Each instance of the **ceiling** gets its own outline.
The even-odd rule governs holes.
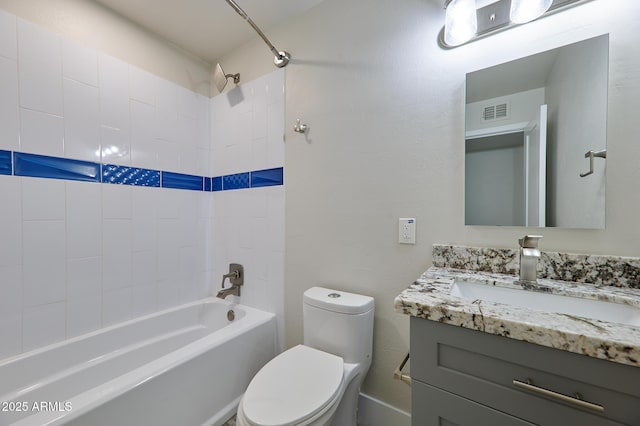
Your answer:
[[[183,49],[212,64],[224,54],[253,39],[259,37],[244,19],[239,15],[223,0],[96,0],[101,4]],[[286,46],[280,46],[277,40],[269,36],[269,29],[277,24],[300,15],[323,0],[236,0],[240,6],[278,49],[285,50]]]

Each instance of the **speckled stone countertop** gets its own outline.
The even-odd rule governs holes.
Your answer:
[[[514,273],[514,262],[510,253],[485,249],[445,246],[434,246],[434,265],[395,299],[395,310],[403,314],[477,330],[628,365],[640,367],[640,327],[557,313],[539,311],[486,301],[466,299],[449,295],[454,280],[475,282],[493,286],[507,287],[626,304],[640,308],[640,286],[638,282],[640,259],[597,257],[597,265],[605,265],[605,276],[618,278],[605,279],[589,269],[589,256],[548,253],[545,258],[569,260],[562,268],[558,262],[553,268],[559,276],[577,278],[575,282],[543,278],[534,283],[519,281]],[[496,268],[507,273],[495,272]],[[461,264],[466,269],[457,269]],[[543,264],[539,270],[548,267]],[[517,272],[517,258],[515,266]]]

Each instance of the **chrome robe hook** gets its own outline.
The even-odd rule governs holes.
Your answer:
[[[301,124],[301,121],[298,117],[297,122],[293,127],[293,130],[296,132],[305,134],[308,129],[309,128],[307,124]]]
[[[585,154],[585,158],[589,158],[590,160],[590,169],[588,172],[584,173],[580,173],[580,177],[585,177],[589,175],[594,173],[594,158],[601,158],[606,159],[606,149],[599,151],[595,151],[591,150],[586,153]]]

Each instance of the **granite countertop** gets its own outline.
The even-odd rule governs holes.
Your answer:
[[[626,304],[640,308],[640,292],[635,285],[619,287],[608,285],[579,282],[571,282],[552,279],[539,279],[537,283],[519,282],[516,275],[492,272],[465,270],[437,265],[427,271],[395,299],[395,308],[398,313],[468,328],[606,360],[632,366],[640,366],[640,327],[604,321],[565,314],[539,311],[486,301],[466,299],[449,294],[454,280],[469,281],[488,285],[515,288]]]

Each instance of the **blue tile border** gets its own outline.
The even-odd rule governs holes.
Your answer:
[[[203,191],[204,189],[203,180],[206,179],[202,176],[197,176],[163,171],[161,174],[162,180],[162,188],[168,188],[190,190]]]
[[[109,164],[102,165],[102,182],[105,183],[130,185],[137,186],[160,187],[161,180],[160,178],[161,172],[156,170],[137,168],[125,166],[121,166]]]
[[[8,175],[43,178],[125,185],[211,192],[284,185],[284,167],[245,172],[221,176],[209,177],[110,164],[103,164],[94,162],[11,151],[0,150],[0,175]]]
[[[244,173],[240,173],[229,175],[223,176],[223,190],[227,190],[244,189],[250,187],[250,175],[249,171]]]
[[[0,150],[0,175],[11,175],[12,173],[12,155],[11,151],[6,151]]]
[[[283,168],[275,168],[263,170],[250,172],[251,176],[250,179],[252,188],[261,187],[283,185]]]
[[[21,176],[47,178],[91,182],[100,182],[100,164],[96,163],[69,159],[32,154],[14,152],[14,175]]]
[[[211,190],[214,191],[222,191],[223,187],[223,179],[220,175],[219,177],[213,177],[212,180],[212,186]]]

